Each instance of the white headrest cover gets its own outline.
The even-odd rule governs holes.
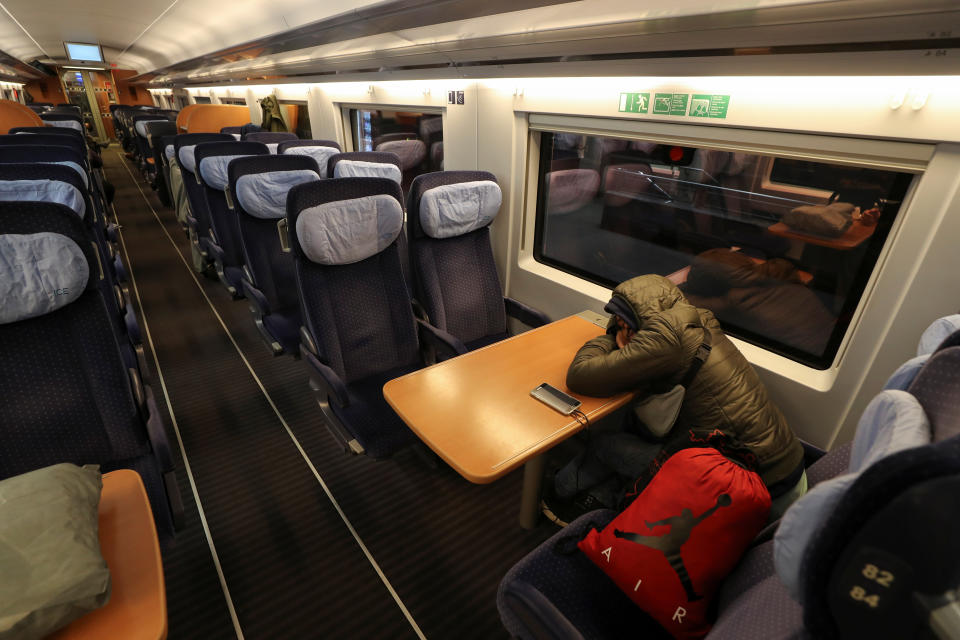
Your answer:
[[[157,118],[157,119],[137,121],[135,124],[135,129],[138,135],[145,138],[149,135],[146,129],[146,124],[153,122],[159,122],[168,121],[164,118]]]
[[[168,163],[173,159],[175,151],[174,150],[174,145],[170,144],[165,147],[164,152],[166,158]]]
[[[77,299],[83,292],[89,276],[89,267],[79,246],[72,240],[60,234],[49,232],[23,235],[11,234],[0,236],[0,299],[4,300],[0,308],[0,324],[5,324],[43,315],[61,308]]]
[[[328,161],[330,157],[341,152],[334,147],[320,146],[303,146],[299,146],[287,147],[282,154],[307,155],[314,158],[318,165],[322,177],[326,177]]]
[[[296,234],[304,253],[313,262],[328,265],[350,264],[364,260],[384,250],[397,238],[403,226],[403,212],[399,202],[393,197],[383,194],[333,202],[312,207],[301,212],[296,222]]]
[[[74,120],[44,120],[46,126],[58,127],[63,128],[69,128],[74,129],[78,131],[83,132],[83,126],[78,122]]]
[[[31,179],[29,180],[0,180],[0,201],[23,201],[48,202],[66,205],[83,218],[85,214],[85,202],[81,193],[74,185],[57,180],[39,179]]]
[[[426,155],[426,147],[423,141],[417,140],[400,140],[396,141],[388,141],[377,146],[376,150],[395,153],[400,159],[401,167],[406,170],[414,167],[421,163]]]
[[[231,133],[230,135],[234,137],[236,139],[234,140],[240,141],[242,136],[238,133]]]
[[[319,180],[320,176],[312,170],[302,169],[298,170],[266,172],[257,174],[248,174],[238,177],[236,185],[237,200],[246,212],[252,216],[263,219],[279,219],[285,216],[287,195],[293,186],[306,182]]]
[[[489,225],[497,215],[502,202],[502,193],[498,184],[492,181],[473,181],[442,186],[429,189],[422,195],[420,203],[420,224],[426,234],[434,238],[447,238],[462,235]]]
[[[178,156],[178,160],[180,167],[192,173],[196,173],[195,148],[196,145],[191,145],[187,146],[183,146],[179,149]]]
[[[333,177],[337,178],[350,177],[379,177],[391,179],[399,184],[402,180],[402,174],[399,168],[395,165],[388,163],[379,163],[351,160],[341,160],[335,165]]]
[[[41,164],[56,164],[70,167],[79,174],[86,188],[89,188],[89,185],[87,173],[80,165],[72,161],[56,161],[52,162],[40,163]]]
[[[203,158],[200,162],[200,175],[207,186],[217,190],[224,190],[228,183],[228,167],[231,160],[238,158],[245,157],[249,154],[241,154],[239,155],[227,155],[211,156]]]
[[[279,143],[266,143],[266,145],[268,149],[270,154],[277,154],[277,150]]]

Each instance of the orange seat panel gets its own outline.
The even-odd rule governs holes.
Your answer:
[[[219,133],[223,127],[234,126],[241,126],[251,121],[249,107],[240,105],[195,105],[199,107],[191,112],[186,123],[187,133]]]
[[[191,105],[187,105],[182,108],[177,115],[176,124],[177,133],[185,133],[187,129],[187,124],[190,114],[199,107],[204,105],[192,104]]]
[[[9,100],[0,100],[0,134],[8,134],[10,129],[15,127],[30,126],[45,126],[45,124],[39,116],[31,109],[17,102]]]
[[[111,574],[112,590],[109,602],[102,607],[74,621],[68,626],[49,636],[48,640],[99,640],[105,638],[123,638],[127,640],[165,640],[167,633],[166,596],[160,549],[151,509],[141,478],[136,472],[127,468],[103,474],[103,487],[99,509],[99,535],[102,553]]]

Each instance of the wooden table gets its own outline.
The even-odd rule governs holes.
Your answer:
[[[873,234],[876,229],[876,224],[868,226],[864,224],[859,220],[854,220],[842,235],[835,237],[820,236],[801,232],[791,228],[783,222],[776,223],[767,228],[767,232],[781,237],[838,250],[847,250],[857,247]]]
[[[569,317],[390,381],[383,387],[384,398],[410,428],[435,452],[467,480],[480,484],[492,482],[525,463],[524,488],[521,503],[521,525],[532,529],[538,517],[540,489],[544,462],[540,454],[584,428],[574,417],[563,415],[530,396],[530,391],[544,381],[582,400],[580,410],[594,422],[630,401],[632,393],[624,393],[608,398],[595,398],[572,393],[565,385],[566,371],[576,352],[586,341],[604,333],[606,317],[588,313]]]

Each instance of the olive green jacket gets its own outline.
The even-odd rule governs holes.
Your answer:
[[[643,391],[679,383],[688,369],[703,339],[703,327],[711,332],[711,353],[687,390],[678,422],[692,427],[717,428],[734,436],[758,456],[760,474],[768,487],[784,480],[802,464],[803,450],[779,409],[773,404],[753,368],[723,332],[711,311],[692,306],[674,284],[661,276],[647,274],[622,283],[612,293],[628,303],[635,313],[639,329],[624,348],[618,350],[614,335],[608,334],[588,341],[577,353],[567,372],[567,385],[576,392],[594,396],[605,396],[625,390]]]

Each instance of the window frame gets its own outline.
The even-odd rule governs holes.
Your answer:
[[[520,269],[568,282],[572,280],[579,283],[578,289],[596,296],[597,289],[611,291],[608,284],[581,270],[543,259],[539,249],[542,243],[543,222],[537,211],[543,210],[545,195],[540,187],[540,167],[545,151],[540,143],[542,133],[566,133],[670,144],[706,149],[739,152],[907,173],[913,176],[883,244],[877,249],[872,268],[862,282],[862,290],[854,306],[845,306],[841,313],[850,313],[850,320],[842,334],[831,338],[824,358],[816,359],[787,348],[781,349],[739,330],[731,336],[764,352],[777,355],[794,365],[818,371],[835,370],[841,363],[852,335],[856,331],[891,248],[897,238],[918,185],[935,149],[935,145],[884,140],[737,128],[580,116],[527,113],[527,165],[518,265]],[[773,161],[761,175],[761,185],[768,180]]]
[[[447,121],[446,109],[442,107],[431,106],[384,104],[358,103],[343,103],[336,105],[340,108],[342,133],[345,147],[343,151],[357,151],[351,114],[351,110],[369,110],[411,111],[423,114],[441,115],[442,120],[442,132],[446,141]]]

